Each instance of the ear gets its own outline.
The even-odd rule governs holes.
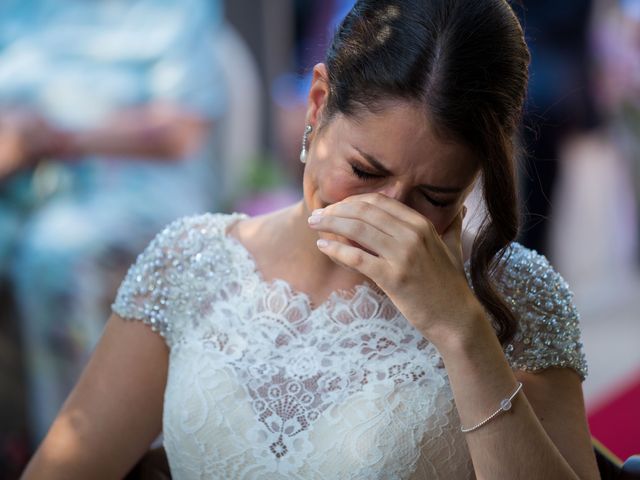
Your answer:
[[[314,66],[311,86],[309,91],[307,104],[306,123],[312,125],[315,129],[322,118],[322,115],[326,107],[329,93],[329,88],[328,73],[326,67],[323,63],[319,63]]]

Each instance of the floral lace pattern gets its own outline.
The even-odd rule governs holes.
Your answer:
[[[163,420],[164,441],[174,478],[267,479],[474,479],[473,470],[442,359],[436,349],[400,314],[390,300],[374,286],[364,283],[348,293],[334,293],[315,309],[306,294],[293,291],[285,280],[263,281],[249,252],[235,239],[226,235],[227,228],[243,216],[206,214],[177,220],[160,233],[132,266],[120,288],[112,309],[123,318],[143,320],[164,337],[171,350]],[[573,367],[584,379],[587,368],[579,341],[578,319],[567,286],[542,257],[513,243],[498,282],[522,322],[518,336],[504,352],[514,368],[537,370],[555,365]]]

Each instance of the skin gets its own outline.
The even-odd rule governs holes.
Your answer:
[[[46,119],[34,112],[23,109],[13,109],[0,112],[0,180],[22,169],[30,167],[40,158],[53,154],[57,154],[61,152],[64,146],[66,139],[63,134],[52,127]]]
[[[212,128],[212,122],[172,104],[158,102],[134,108],[125,108],[116,112],[95,128],[83,130],[62,130],[54,125],[36,111],[25,109],[17,109],[0,112],[0,181],[21,170],[33,168],[39,160],[52,157],[58,160],[72,162],[85,155],[99,155],[117,157],[131,157],[159,159],[163,161],[178,161],[199,148],[208,131]]]
[[[282,278],[295,290],[307,293],[313,307],[323,302],[331,292],[367,282],[383,290],[412,324],[437,347],[444,361],[462,425],[469,427],[485,419],[521,380],[525,389],[514,398],[511,410],[465,436],[477,479],[599,479],[586,421],[580,379],[572,369],[552,368],[535,374],[512,370],[485,314],[467,284],[462,267],[465,256],[462,237],[463,204],[478,173],[476,160],[464,146],[445,142],[435,135],[423,110],[413,103],[391,102],[383,112],[354,119],[337,116],[321,126],[328,90],[324,65],[315,66],[306,121],[313,126],[304,178],[304,200],[276,213],[237,222],[228,232],[248,249],[264,279]],[[22,478],[122,478],[160,430],[168,353],[162,339],[139,322],[127,322],[113,315],[91,361]],[[361,152],[375,156],[388,172],[376,179],[361,179],[353,171],[353,162],[364,169],[371,166]],[[456,188],[456,193],[432,195],[447,207],[438,207],[424,196],[423,184]]]

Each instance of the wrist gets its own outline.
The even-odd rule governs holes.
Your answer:
[[[447,325],[429,332],[425,337],[434,344],[440,353],[445,357],[447,352],[455,352],[468,351],[473,347],[478,345],[480,340],[486,336],[495,337],[495,333],[490,323],[489,317],[480,303],[476,301],[475,305],[471,305],[464,313],[459,315],[456,322],[451,322]]]

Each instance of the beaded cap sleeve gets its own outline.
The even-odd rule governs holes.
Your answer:
[[[495,279],[496,287],[516,315],[518,322],[517,332],[512,342],[505,347],[506,356],[513,368],[530,371],[538,371],[551,367],[568,367],[574,369],[583,382],[588,374],[588,369],[580,337],[579,314],[573,301],[573,295],[564,279],[550,264],[544,256],[517,243],[512,243],[504,256]]]
[[[129,269],[119,288],[111,310],[124,319],[141,320],[162,336],[170,348],[174,342],[181,328],[190,316],[184,314],[203,307],[196,302],[198,292],[212,287],[215,280],[225,273],[220,270],[221,264],[213,258],[204,259],[204,250],[208,247],[210,238],[220,238],[223,229],[214,219],[223,215],[196,215],[177,219],[164,228],[148,245]]]

